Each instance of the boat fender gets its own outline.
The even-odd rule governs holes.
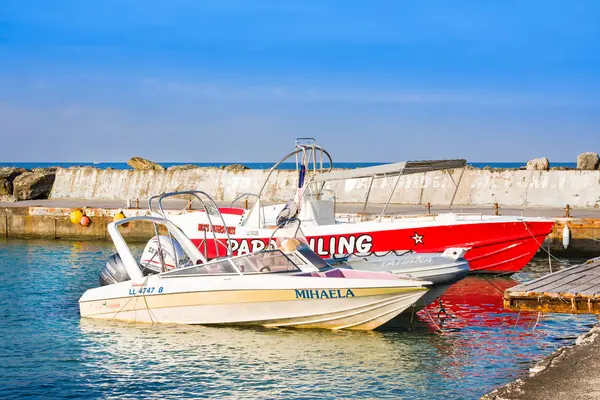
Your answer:
[[[562,234],[562,242],[564,249],[567,249],[570,243],[570,237],[571,233],[567,223],[565,223]]]
[[[79,209],[78,209],[76,210],[75,210],[70,213],[70,221],[74,224],[79,224],[83,216],[83,212]]]

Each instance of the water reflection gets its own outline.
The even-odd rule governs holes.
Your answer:
[[[1,392],[4,396],[89,397],[148,397],[291,398],[444,398],[453,399],[474,398],[526,372],[528,365],[589,328],[597,319],[587,316],[544,316],[538,321],[538,313],[514,313],[503,309],[501,291],[519,282],[548,272],[547,260],[535,260],[525,271],[510,278],[470,277],[451,288],[443,298],[443,303],[453,318],[443,321],[443,335],[437,330],[439,305],[433,305],[417,315],[412,331],[394,330],[367,333],[308,330],[222,328],[195,326],[149,326],[79,319],[77,300],[85,289],[97,285],[98,273],[112,249],[103,243],[77,243],[49,241],[0,241],[0,319]],[[566,260],[553,265],[554,269],[570,266]]]

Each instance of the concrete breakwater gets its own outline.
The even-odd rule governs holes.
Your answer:
[[[456,169],[447,171],[437,171],[401,176],[391,201],[395,204],[422,204],[443,205],[451,203],[458,182],[458,189],[454,198],[454,205],[491,205],[497,203],[501,206],[518,207],[561,207],[600,208],[600,171],[566,170],[539,171],[535,170],[502,170]],[[80,168],[57,169],[54,183],[49,197],[53,199],[95,199],[99,200],[147,198],[158,193],[182,190],[204,190],[220,201],[231,201],[244,192],[257,193],[268,175],[266,170],[229,171],[216,168],[193,167],[185,169],[149,170],[118,170],[84,167]],[[287,201],[296,191],[296,171],[279,170],[274,171],[263,194],[263,200],[274,202]],[[326,183],[326,187],[336,193],[336,200],[341,203],[352,203],[363,202],[370,186],[370,179],[353,179]],[[386,203],[396,178],[374,179],[369,198],[371,203]]]
[[[0,237],[11,238],[38,238],[84,240],[109,240],[106,227],[108,223],[112,222],[115,214],[122,212],[128,217],[148,214],[148,209],[97,208],[91,207],[85,207],[85,213],[93,222],[88,226],[82,226],[71,222],[69,216],[74,209],[69,207],[55,207],[37,206],[31,207],[13,206],[11,207],[0,207]],[[592,254],[596,255],[600,253],[600,219],[596,215],[600,216],[600,210],[588,214],[594,217],[566,218],[556,218],[556,223],[551,233],[544,244],[544,248],[558,255]],[[134,222],[122,228],[128,240],[136,240],[145,241],[155,234],[153,225],[145,222]],[[563,245],[564,225],[568,223],[570,242],[566,250]],[[563,210],[547,209],[548,214],[556,215]],[[184,212],[181,208],[166,211],[175,214]],[[485,211],[489,214],[492,210],[479,210]]]

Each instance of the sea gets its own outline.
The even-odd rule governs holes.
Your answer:
[[[18,167],[28,169],[38,168],[61,167],[65,168],[81,166],[89,166],[104,169],[108,168],[117,169],[132,169],[126,162],[0,162],[0,167]],[[201,167],[220,167],[235,164],[242,164],[252,169],[270,169],[276,164],[272,162],[217,162],[207,163],[191,162],[187,163],[177,162],[159,162],[165,167],[187,165],[189,164]],[[517,169],[526,167],[526,162],[475,162],[467,164],[477,168],[483,168],[485,167],[507,169]],[[333,164],[335,168],[346,168],[350,169],[388,164],[386,162],[342,162]],[[553,162],[550,167],[564,167],[575,168],[577,163],[567,162]],[[278,168],[282,170],[291,169],[295,169],[295,163],[291,162],[281,164]],[[324,163],[324,167],[328,167],[328,163]]]
[[[510,277],[469,277],[451,287],[442,299],[442,306],[435,304],[417,314],[410,328],[392,328],[371,332],[214,327],[206,326],[144,325],[80,319],[77,301],[85,290],[98,285],[98,274],[113,251],[112,246],[104,242],[0,239],[0,398],[100,398],[151,399],[155,398],[290,399],[384,398],[405,399],[475,399],[497,387],[527,374],[530,367],[559,347],[572,344],[577,336],[589,330],[597,321],[596,317],[510,312],[502,308],[502,290],[550,271],[550,263],[546,257],[535,258],[522,272]],[[582,260],[563,259],[551,262],[554,270],[567,267]]]

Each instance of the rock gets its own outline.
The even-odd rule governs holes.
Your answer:
[[[221,168],[222,169],[226,171],[233,172],[237,172],[251,169],[249,167],[242,164],[231,164],[229,165],[222,165]]]
[[[128,160],[129,166],[136,170],[150,170],[163,171],[166,169],[159,164],[149,160],[139,157],[133,157]]]
[[[12,196],[13,190],[13,182],[16,177],[23,173],[27,170],[23,168],[5,167],[0,169],[0,196]]]
[[[194,165],[190,164],[187,164],[183,165],[178,165],[167,168],[168,171],[172,171],[187,170],[200,168],[201,167]]]
[[[544,158],[536,158],[529,161],[527,163],[526,169],[529,170],[548,170],[549,168],[549,162],[547,158],[543,157]]]
[[[600,162],[599,155],[593,152],[586,152],[578,155],[577,160],[577,169],[582,170],[598,170]]]
[[[34,168],[30,171],[32,172],[49,173],[53,173],[57,171],[59,167],[55,166],[51,166],[53,167],[38,168]]]
[[[48,198],[55,179],[55,172],[50,172],[37,171],[35,172],[25,172],[16,177],[13,182],[13,196],[18,200],[26,200],[43,199]]]
[[[0,203],[7,202],[15,202],[18,200],[12,195],[0,195]]]

